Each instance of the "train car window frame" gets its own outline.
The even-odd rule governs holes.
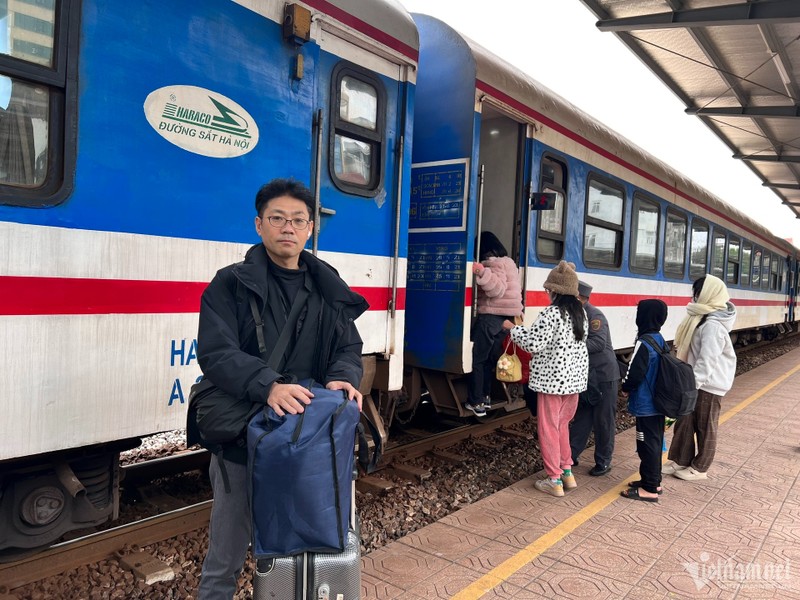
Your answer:
[[[710,231],[709,223],[697,218],[692,220],[690,231],[690,249],[689,272],[690,279],[694,280],[707,274]],[[701,231],[705,232],[705,239],[703,249],[703,261],[702,265],[694,260],[697,252],[698,257],[700,248],[695,249],[695,243],[696,233]]]
[[[17,129],[15,134],[5,136],[8,145],[6,153],[16,152],[16,160],[13,166],[20,175],[11,181],[12,162],[0,166],[0,205],[43,208],[57,205],[68,197],[72,189],[76,158],[77,130],[74,124],[77,107],[77,61],[71,58],[78,55],[80,6],[80,0],[53,0],[52,24],[38,9],[36,18],[18,21],[50,26],[45,33],[34,33],[39,42],[51,32],[52,49],[40,43],[13,46],[6,52],[0,51],[0,84],[5,83],[8,98],[4,111],[9,113],[11,105],[15,106]],[[15,14],[15,27],[19,27],[17,18],[20,14],[18,9]],[[27,52],[35,52],[41,55],[31,54],[29,59],[24,58]],[[17,148],[11,148],[12,140],[19,142]],[[51,50],[49,59],[43,58],[47,50]],[[19,49],[18,56],[12,56],[14,48]],[[41,139],[45,142],[38,148]]]
[[[334,67],[331,78],[331,95],[328,162],[329,173],[332,181],[339,190],[351,194],[364,197],[375,197],[382,188],[385,170],[387,93],[382,83],[377,76],[365,69],[347,61],[342,61]],[[376,105],[375,110],[374,128],[349,121],[342,113],[343,107],[342,88],[346,78],[372,88],[375,92]],[[363,183],[344,179],[337,171],[337,165],[341,163],[342,158],[341,147],[346,139],[360,146],[370,147],[369,168],[369,176]],[[337,137],[341,143],[337,144]]]
[[[666,277],[678,279],[683,279],[685,273],[686,261],[687,236],[689,231],[688,224],[688,216],[684,213],[668,207],[666,212],[665,231],[663,249],[662,253],[663,259],[663,270]],[[675,230],[670,224],[677,223],[682,224],[682,234]],[[680,263],[674,260],[680,255]],[[674,251],[680,248],[679,253]]]
[[[752,273],[750,286],[756,288],[761,288],[761,267],[763,251],[761,249],[754,246],[753,249]]]
[[[537,211],[536,232],[536,254],[540,261],[547,263],[556,263],[564,257],[566,233],[568,172],[566,162],[546,153],[541,159],[539,188],[541,192],[551,192],[557,194],[554,209],[545,211]],[[549,253],[543,247],[550,243],[555,251]],[[552,171],[551,176],[545,173],[546,167],[551,167]]]
[[[727,234],[715,226],[711,236],[710,250],[711,254],[710,264],[708,272],[721,280],[725,281],[726,252],[727,238]]]
[[[751,284],[750,276],[752,267],[752,256],[753,249],[752,244],[743,240],[741,250],[740,275],[740,285],[749,287]]]
[[[646,274],[655,274],[659,263],[660,255],[660,235],[661,213],[660,204],[656,201],[646,197],[636,191],[633,196],[633,207],[631,217],[629,259],[629,267],[632,272]],[[645,240],[646,249],[652,248],[653,253],[651,259],[649,254],[641,254],[642,246],[640,242],[640,226],[642,213],[655,213],[655,219],[654,229],[645,232],[648,236],[653,235],[652,241]],[[652,264],[645,264],[650,260]]]
[[[738,237],[730,236],[728,240],[726,256],[725,270],[724,271],[726,284],[733,285],[738,285],[740,280],[741,270],[741,260],[742,256],[741,252],[742,248],[741,241]],[[735,247],[735,257],[733,250]]]
[[[772,257],[770,269],[770,289],[776,291],[780,290],[780,261],[781,257],[777,254],[773,254]]]
[[[606,178],[601,177],[595,174],[588,174],[585,196],[584,232],[583,237],[583,258],[584,264],[602,269],[619,270],[622,265],[623,243],[624,244],[626,196],[624,187]],[[596,217],[590,215],[590,204],[596,201],[593,197],[592,190],[596,190],[599,196],[605,195],[619,199],[619,223]],[[587,255],[591,247],[587,243],[588,237],[598,234],[610,233],[614,239],[614,247],[610,255],[613,260],[609,261],[598,260]],[[607,191],[618,192],[618,195],[604,194],[603,190]],[[589,233],[592,228],[595,233]]]
[[[761,280],[760,289],[768,290],[770,286],[770,275],[771,253],[765,249],[762,254],[761,271]]]

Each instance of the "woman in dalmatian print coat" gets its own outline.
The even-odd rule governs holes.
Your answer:
[[[530,327],[515,326],[508,320],[503,325],[509,329],[513,341],[531,354],[529,387],[538,394],[538,434],[547,477],[534,483],[537,489],[555,496],[564,496],[564,489],[573,489],[578,486],[571,470],[572,462],[569,435],[569,424],[576,411],[579,393],[586,391],[588,378],[588,354],[586,344],[588,329],[586,314],[578,298],[578,277],[572,263],[561,261],[549,274],[543,286],[549,293],[551,305],[544,309]]]

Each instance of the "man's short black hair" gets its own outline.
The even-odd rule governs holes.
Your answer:
[[[265,184],[260,188],[256,195],[255,206],[258,217],[262,216],[264,210],[270,200],[283,196],[288,196],[304,202],[308,208],[309,218],[313,220],[315,203],[313,195],[309,188],[302,183],[294,179],[276,178]]]

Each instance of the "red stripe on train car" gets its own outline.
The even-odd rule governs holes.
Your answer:
[[[6,276],[0,278],[0,315],[18,315],[120,314],[169,313],[199,313],[200,298],[208,283],[198,282],[103,279],[39,277],[20,277]],[[352,287],[370,303],[370,310],[387,310],[391,296],[391,288],[365,287]],[[405,289],[397,289],[397,310],[405,310]]]
[[[591,298],[591,303],[600,308],[636,307],[639,301],[657,297],[652,295],[632,294],[592,293]],[[732,298],[732,303],[738,307],[750,306],[763,307],[785,306],[785,299],[776,300]],[[543,307],[549,305],[550,301],[546,291],[528,291],[525,295],[525,307]],[[687,296],[657,296],[669,306],[676,307],[685,307],[692,299]],[[465,293],[465,306],[472,306],[472,288],[466,288]]]

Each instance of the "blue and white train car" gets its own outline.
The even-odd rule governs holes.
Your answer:
[[[367,298],[371,308],[358,322],[370,368],[365,386],[401,387],[410,143],[419,36],[411,18],[395,0],[308,0],[288,5],[277,0],[104,2],[97,0],[8,1],[0,4],[0,380],[0,553],[39,546],[74,528],[101,522],[117,512],[117,454],[145,434],[184,427],[187,392],[199,374],[195,341],[200,294],[218,269],[242,258],[245,250],[259,239],[254,230],[254,197],[259,186],[274,177],[293,177],[308,184],[318,194],[315,234],[308,247],[339,270],[344,279]]]
[[[750,337],[798,328],[792,304],[796,301],[796,248],[610,130],[540,84],[435,18],[414,14],[420,37],[420,71],[417,79],[409,229],[409,255],[406,322],[407,389],[427,391],[439,412],[463,415],[464,384],[462,375],[472,370],[469,333],[473,312],[472,265],[477,231],[493,230],[522,268],[528,324],[549,301],[541,285],[550,270],[561,258],[576,264],[580,277],[595,287],[591,300],[608,316],[613,341],[619,350],[632,347],[635,336],[635,307],[640,298],[661,297],[671,307],[664,334],[671,339],[691,297],[691,281],[708,272],[725,279],[739,311],[736,330]],[[542,192],[556,196],[553,210],[538,210]],[[509,401],[507,409],[520,405]]]

